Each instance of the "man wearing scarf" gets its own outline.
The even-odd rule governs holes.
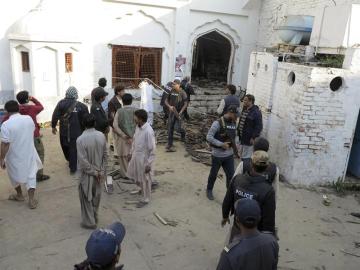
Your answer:
[[[55,136],[57,134],[57,130],[56,126],[60,120],[60,142],[62,150],[64,154],[65,159],[69,162],[70,173],[73,174],[77,171],[77,155],[76,142],[77,138],[81,135],[84,130],[83,121],[85,116],[89,114],[87,106],[81,102],[77,101],[78,97],[78,92],[76,88],[71,86],[67,89],[65,98],[59,101],[53,113],[52,120],[52,131]]]

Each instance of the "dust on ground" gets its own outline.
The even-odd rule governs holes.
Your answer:
[[[165,153],[163,146],[159,145],[157,150],[156,177],[161,186],[154,192],[151,204],[144,209],[137,209],[132,205],[126,205],[125,201],[136,199],[127,192],[135,186],[122,183],[115,184],[115,193],[111,196],[103,193],[100,212],[100,226],[105,226],[118,219],[125,224],[127,231],[122,251],[121,260],[126,269],[149,270],[194,270],[215,269],[229,228],[221,228],[221,203],[225,193],[225,180],[219,177],[214,189],[215,201],[209,202],[204,194],[209,168],[203,164],[193,162],[182,146],[179,142],[176,153]],[[46,152],[45,172],[51,175],[51,180],[38,185],[39,208],[35,210],[29,210],[26,204],[7,201],[8,196],[12,190],[5,172],[0,172],[0,270],[68,269],[85,258],[85,244],[91,232],[80,228],[80,209],[76,178],[70,176],[59,145],[57,136],[52,136],[50,130],[46,128],[43,132]],[[326,189],[307,190],[282,184],[277,209],[277,224],[279,228],[280,246],[280,254],[279,269],[359,269],[360,257],[360,249],[355,246],[355,242],[360,242],[360,219],[350,216],[350,212],[359,212],[359,204],[355,198],[356,194],[340,197]],[[171,223],[165,227],[154,215],[154,211]],[[327,193],[331,202],[330,206],[323,205],[322,193]]]

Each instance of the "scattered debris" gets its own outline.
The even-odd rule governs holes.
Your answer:
[[[183,127],[186,131],[185,149],[191,157],[194,162],[202,163],[206,165],[211,166],[211,150],[210,146],[206,143],[206,136],[209,129],[213,121],[219,118],[215,115],[205,114],[194,114],[189,121],[184,121]],[[167,128],[165,123],[161,114],[156,114],[154,118],[154,128],[156,132],[157,143],[167,143]],[[176,140],[180,140],[180,136],[175,131],[174,138]]]
[[[137,204],[140,202],[138,201],[125,201],[125,204],[130,205]]]
[[[343,249],[339,250],[345,254],[353,256],[358,257],[360,258],[360,255],[348,252]]]
[[[349,214],[355,217],[360,218],[360,213],[355,212],[351,212],[353,213]]]
[[[164,254],[159,254],[158,255],[154,255],[152,256],[153,258],[162,257],[166,255]]]
[[[157,213],[155,212],[153,213],[156,218],[164,225],[168,225],[168,223]]]
[[[323,195],[323,204],[326,206],[330,206],[331,204],[331,202],[327,195]]]

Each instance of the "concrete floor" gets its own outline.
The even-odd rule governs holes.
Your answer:
[[[125,201],[134,199],[126,190],[131,190],[135,186],[123,184],[116,186],[116,193],[110,196],[104,193],[101,201],[100,226],[105,226],[117,220],[123,222],[127,230],[121,260],[126,269],[147,270],[212,270],[216,267],[228,228],[221,228],[221,204],[225,191],[224,180],[219,179],[215,187],[216,201],[210,202],[205,198],[204,187],[210,168],[191,161],[179,143],[178,152],[170,154],[164,152],[164,147],[158,146],[156,168],[160,187],[153,195],[153,202],[147,207],[139,210],[132,206],[125,205]],[[80,228],[80,208],[77,192],[77,180],[69,174],[59,146],[57,136],[52,136],[49,129],[43,131],[46,150],[45,172],[51,175],[51,180],[38,185],[39,208],[35,210],[29,210],[26,204],[13,202],[6,200],[12,189],[4,171],[0,172],[0,270],[68,269],[85,258],[84,246],[91,232]],[[341,249],[360,256],[360,248],[355,248],[354,242],[360,242],[360,220],[349,215],[350,212],[359,211],[359,204],[354,195],[338,197],[330,192],[331,206],[327,207],[322,204],[322,194],[328,190],[311,191],[302,189],[297,189],[281,185],[277,213],[280,241],[280,256],[279,269],[359,269],[360,258],[344,254]],[[162,217],[178,222],[176,227],[164,226],[154,217],[153,212],[158,212]]]

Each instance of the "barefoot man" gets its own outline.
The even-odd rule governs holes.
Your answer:
[[[131,156],[129,156],[130,161],[128,169],[128,177],[135,180],[136,184],[140,186],[143,198],[137,205],[138,208],[141,208],[145,206],[150,202],[152,181],[153,165],[155,158],[155,139],[154,132],[149,123],[147,123],[147,113],[144,109],[139,110],[135,111],[135,121],[137,125],[135,133],[133,140],[131,152]]]
[[[5,103],[5,109],[9,115],[9,119],[1,125],[1,146],[0,163],[2,168],[7,170],[11,182],[17,193],[10,195],[9,200],[20,201],[25,201],[24,197],[22,193],[21,184],[25,184],[28,191],[30,209],[35,209],[38,203],[36,199],[34,198],[36,186],[36,179],[37,171],[43,167],[34,145],[34,137],[35,125],[31,117],[27,115],[21,115],[19,112],[19,106],[17,102],[12,100]]]

